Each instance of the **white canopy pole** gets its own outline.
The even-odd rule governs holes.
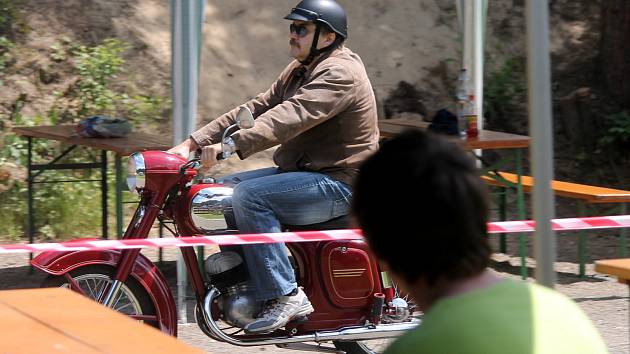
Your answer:
[[[480,119],[478,119],[478,129],[483,129],[483,87],[484,59],[485,23],[487,8],[487,0],[458,0],[456,3],[462,43],[462,68],[467,70],[475,91],[475,96],[477,112]]]
[[[473,19],[474,26],[473,45],[473,55],[472,78],[474,83],[476,99],[476,111],[478,114],[477,127],[480,132],[483,127],[483,119],[484,77],[484,59],[485,27],[485,23],[487,8],[487,0],[475,0]]]
[[[469,77],[474,88],[476,112],[478,117],[477,122],[477,126],[478,130],[483,129],[483,108],[484,88],[483,84],[484,62],[485,24],[487,9],[487,0],[457,0],[456,3],[462,43],[462,69],[466,69],[469,74]],[[474,154],[481,155],[481,150],[477,149]]]
[[[196,127],[200,47],[204,13],[205,0],[190,1],[186,0],[171,0],[172,52],[172,79],[173,123],[173,146],[187,139]],[[186,297],[187,277],[183,258],[180,252],[177,261],[177,289],[178,317],[181,322],[186,323],[187,319]]]
[[[526,0],[527,40],[528,94],[530,135],[533,141],[530,147],[530,154],[535,182],[533,196],[533,212],[536,225],[536,230],[534,240],[534,252],[537,263],[535,275],[538,283],[553,288],[556,280],[556,275],[553,268],[556,254],[556,239],[551,227],[551,221],[554,217],[555,211],[554,196],[551,190],[551,181],[553,177],[553,153],[551,85],[549,41],[549,27],[548,0]]]
[[[462,28],[460,28],[461,32],[462,46],[462,69],[466,69],[471,80],[475,83],[474,62],[475,58],[474,41],[475,36],[474,35],[475,28],[474,23],[474,10],[477,0],[470,0],[466,1],[463,1],[461,7],[462,10],[461,19]]]
[[[173,108],[173,142],[177,144],[186,139],[196,129],[199,63],[201,32],[205,0],[190,1],[186,0],[172,0],[172,84]]]

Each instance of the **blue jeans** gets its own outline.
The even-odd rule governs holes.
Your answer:
[[[351,195],[349,186],[333,179],[324,174],[311,172],[281,172],[276,168],[267,168],[229,175],[219,182],[235,185],[232,200],[232,205],[238,229],[241,233],[283,232],[281,225],[307,225],[323,222],[344,215],[348,213]],[[262,301],[277,298],[290,292],[297,287],[294,271],[289,259],[284,242],[275,244],[243,245],[242,250],[251,278],[256,289],[256,299]]]

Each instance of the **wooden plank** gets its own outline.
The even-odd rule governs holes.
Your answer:
[[[136,354],[147,353],[200,353],[202,352],[184,344],[152,327],[143,324],[69,290],[60,288],[50,288],[46,289],[33,289],[0,291],[0,302],[19,310],[22,315],[32,319],[46,326],[49,330],[53,330],[77,342],[86,344],[100,352],[115,353],[132,353]],[[14,335],[13,329],[6,327],[0,336],[10,337]],[[32,352],[42,353],[48,351],[27,351],[23,350],[19,353]],[[31,333],[29,338],[38,338],[38,333]],[[83,352],[79,350],[74,353]]]
[[[551,184],[552,189],[557,195],[565,197],[581,199],[589,203],[602,203],[625,202],[630,202],[630,191],[621,190],[589,185],[558,181],[554,180]],[[531,192],[534,185],[534,179],[530,176],[522,176],[522,183],[524,192]],[[517,175],[505,172],[500,172],[500,176],[512,183],[517,184]],[[497,186],[504,186],[501,182],[489,176],[481,176],[488,183]]]
[[[15,127],[12,132],[22,136],[39,138],[60,141],[69,144],[84,146],[115,152],[123,156],[127,156],[134,152],[150,150],[166,150],[173,146],[170,143],[170,139],[165,139],[161,136],[149,134],[141,132],[131,132],[128,136],[121,138],[85,138],[73,136],[75,129],[75,125],[60,125],[56,126]]]
[[[530,139],[528,136],[485,130],[481,130],[476,138],[460,139],[456,137],[449,137],[464,144],[466,149],[504,149],[525,148],[529,147]],[[378,120],[379,130],[382,138],[390,138],[410,128],[425,130],[428,128],[429,123],[415,119],[405,118],[394,118],[396,119]]]
[[[630,281],[630,258],[620,259],[601,260],[595,261],[595,271],[601,273],[610,275],[618,277],[620,282],[626,282]]]
[[[88,343],[84,343],[64,334],[42,322],[23,313],[9,304],[7,304],[0,300],[0,332],[1,348],[0,352],[5,353],[63,353],[67,354],[82,353],[99,353],[100,351],[93,347]]]

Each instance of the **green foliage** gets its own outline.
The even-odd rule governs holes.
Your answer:
[[[83,115],[91,111],[111,111],[115,110],[115,105],[119,95],[108,87],[110,82],[120,70],[124,60],[121,56],[127,45],[117,39],[110,39],[105,40],[101,45],[94,47],[79,46],[74,52],[75,62],[75,67],[78,71],[80,78],[77,84],[78,92],[78,97],[81,104],[78,114]]]
[[[15,45],[12,41],[9,40],[5,37],[0,37],[0,73],[4,71],[12,59],[13,57],[11,51]],[[1,85],[1,80],[0,83]]]
[[[19,10],[25,0],[0,0],[0,36],[5,36],[13,39],[16,33],[25,33],[29,29],[24,19]]]
[[[116,39],[108,39],[94,47],[75,45],[69,38],[62,38],[50,47],[50,58],[61,65],[71,62],[79,78],[64,92],[52,91],[56,102],[46,115],[25,116],[21,110],[29,100],[26,94],[20,94],[10,108],[10,114],[0,114],[0,185],[0,237],[21,238],[26,233],[27,197],[26,171],[27,161],[27,140],[10,133],[11,126],[31,126],[48,124],[73,123],[90,115],[101,114],[126,118],[136,125],[149,123],[162,116],[170,104],[169,100],[157,96],[126,92],[126,88],[135,86],[124,82],[114,82],[118,74],[122,72],[124,63],[122,55],[128,44]],[[100,184],[96,182],[36,184],[35,203],[36,216],[35,225],[39,237],[52,238],[75,236],[86,236],[98,234],[101,227],[101,205]],[[38,181],[90,179],[100,179],[100,171],[84,170],[47,171],[38,177]],[[41,158],[37,163],[47,163],[68,147],[61,144],[42,139],[33,139],[33,155]],[[73,152],[57,163],[86,162],[85,152]],[[0,64],[2,59],[3,49],[14,45],[9,41],[0,39]],[[114,189],[114,176],[110,173],[108,180],[110,190]]]
[[[510,124],[514,119],[514,115],[521,110],[518,105],[523,102],[526,91],[526,85],[524,75],[524,59],[521,57],[515,57],[507,60],[499,70],[489,74],[484,83],[484,111],[486,119],[491,123],[495,125],[505,124],[508,130],[513,129]]]
[[[85,183],[60,183],[36,184],[34,197],[35,217],[35,225],[40,237],[49,238],[76,236],[81,232],[93,235],[97,233],[100,227],[100,196],[98,184],[93,182]],[[0,136],[0,225],[4,225],[0,231],[0,236],[17,239],[24,235],[27,228],[26,214],[27,216],[27,186],[26,181],[27,151],[27,140],[10,133],[2,132]],[[78,170],[73,172],[46,171],[36,180],[41,181],[80,179],[94,179],[99,177],[99,172]],[[33,155],[48,159],[58,155],[65,147],[45,139],[34,139],[32,143]],[[19,113],[13,113],[12,124],[18,126],[34,126],[43,123],[44,117],[26,117]],[[77,162],[82,160],[75,156],[70,156],[65,162]]]
[[[70,93],[57,93],[60,102],[49,113],[51,120],[57,120],[69,115],[78,120],[90,115],[100,114],[127,118],[137,127],[162,116],[170,101],[158,96],[135,94],[122,91],[120,83],[115,82],[117,75],[123,71],[124,60],[122,54],[128,48],[127,44],[117,39],[107,39],[101,44],[93,47],[79,46],[68,49],[73,44],[68,39],[53,48],[51,54],[62,60],[64,53],[70,52],[79,78]]]
[[[0,0],[0,34],[4,34],[11,26],[16,16],[16,7],[15,0]]]
[[[606,122],[608,126],[604,135],[598,140],[601,146],[617,148],[621,151],[627,151],[627,148],[630,144],[630,114],[626,111],[622,111],[606,116]]]
[[[62,62],[68,59],[68,52],[69,50],[68,45],[72,43],[70,39],[64,36],[61,40],[58,40],[53,43],[50,48],[51,50],[50,57],[53,61],[58,62]]]
[[[85,183],[74,182],[70,183],[35,184],[34,208],[35,212],[35,228],[38,232],[40,238],[51,239],[60,237],[65,238],[76,236],[97,234],[100,227],[100,189],[96,183]],[[26,212],[27,190],[26,182],[20,181],[12,184],[8,190],[0,193],[0,222],[3,226],[0,236],[17,239],[24,235],[27,228]],[[69,175],[51,171],[44,174],[46,180],[69,180]],[[73,173],[71,178],[80,178],[81,174]]]

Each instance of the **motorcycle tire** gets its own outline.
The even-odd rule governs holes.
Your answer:
[[[348,354],[379,354],[384,352],[387,347],[395,338],[389,339],[373,340],[362,342],[364,341],[334,341],[334,346],[338,349]]]
[[[127,315],[135,315],[156,316],[156,311],[150,296],[136,279],[130,277],[123,283],[119,296],[113,309]],[[101,265],[89,265],[75,269],[70,272],[71,277],[79,284],[87,297],[96,300],[102,291],[103,286],[114,276],[114,268],[109,266]],[[42,283],[41,287],[59,287],[70,288],[70,285],[64,276],[59,276],[49,275]],[[146,321],[146,324],[155,327],[159,329],[159,324],[157,320],[155,321]]]
[[[383,339],[378,339],[363,341],[335,341],[333,342],[336,348],[348,354],[379,354],[384,352],[385,350],[396,338],[381,338]],[[395,286],[396,295],[406,300],[408,303],[412,313],[412,317],[418,319],[422,317],[421,312],[416,311],[416,305],[413,299],[410,298],[406,293],[399,290],[397,286]]]

